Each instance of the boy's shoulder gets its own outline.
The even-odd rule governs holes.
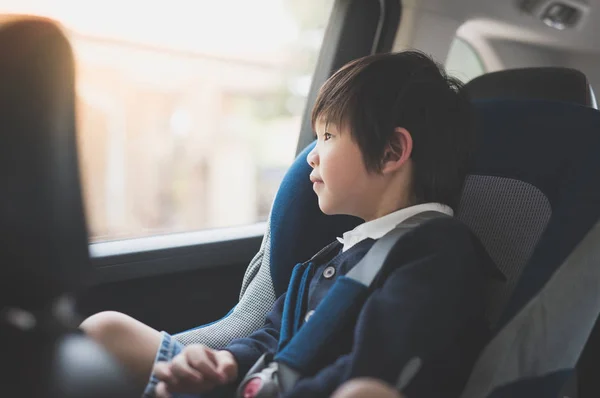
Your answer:
[[[469,226],[455,217],[448,216],[430,219],[417,226],[398,241],[393,250],[390,257],[392,262],[407,262],[423,257],[435,255],[442,259],[446,257],[461,258],[466,261],[470,260],[478,265],[488,275],[496,279],[504,280],[505,278],[492,259],[483,244]]]
[[[431,249],[460,246],[465,248],[480,244],[479,240],[467,225],[455,217],[451,216],[437,217],[426,220],[411,230],[406,236],[407,244],[411,241],[420,242]]]

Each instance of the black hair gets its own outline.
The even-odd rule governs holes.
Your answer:
[[[474,144],[474,135],[470,102],[460,81],[447,75],[442,67],[424,53],[412,51],[371,55],[348,63],[327,80],[321,88],[312,113],[313,131],[318,120],[334,124],[340,128],[347,126],[353,138],[361,150],[364,162],[369,171],[380,172],[385,149],[389,145],[396,127],[408,129],[413,141],[412,159],[414,167],[412,182],[414,197],[417,203],[434,202],[445,203],[456,210],[459,200]]]

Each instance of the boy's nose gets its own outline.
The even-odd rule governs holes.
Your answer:
[[[313,168],[315,168],[318,163],[318,154],[316,150],[316,147],[314,147],[309,153],[307,156],[307,161],[309,165]]]

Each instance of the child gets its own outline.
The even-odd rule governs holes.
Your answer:
[[[448,77],[430,58],[415,50],[400,53],[372,55],[349,63],[330,78],[322,87],[313,110],[312,121],[318,142],[306,159],[313,169],[310,176],[321,210],[326,214],[345,214],[360,217],[365,221],[304,264],[310,277],[300,323],[307,322],[338,276],[346,274],[367,252],[376,241],[404,220],[423,211],[435,211],[451,215],[458,204],[473,142],[469,104],[458,81]],[[490,334],[484,318],[483,291],[487,258],[483,249],[467,228],[452,217],[442,217],[426,222],[402,237],[393,253],[393,267],[379,275],[355,323],[344,329],[343,336],[322,352],[314,373],[303,376],[284,397],[328,397],[344,382],[352,378],[367,377],[395,385],[408,368],[414,368],[403,392],[407,397],[458,397],[476,357]],[[161,354],[154,366],[152,380],[145,395],[163,397],[210,392],[217,386],[236,385],[262,354],[277,351],[286,294],[276,301],[262,328],[246,338],[235,340],[221,350],[213,350],[202,345],[181,346],[166,334],[152,337],[152,348],[160,338]],[[427,352],[407,358],[416,347],[427,347]],[[144,341],[141,335],[148,332],[140,326],[140,341]]]

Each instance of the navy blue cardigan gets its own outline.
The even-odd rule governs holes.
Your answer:
[[[407,363],[420,364],[417,374],[403,391],[409,398],[450,398],[459,396],[477,356],[491,335],[484,316],[484,288],[486,280],[494,272],[494,266],[480,243],[466,226],[454,218],[445,217],[429,221],[402,237],[394,249],[392,266],[381,271],[356,321],[344,327],[344,332],[329,344],[310,373],[305,375],[285,397],[328,397],[344,381],[357,377],[373,377],[395,385]],[[367,239],[341,254],[341,244],[333,244],[311,259],[313,272],[307,296],[303,301],[303,315],[316,307],[339,275],[343,275],[363,257],[375,241]],[[276,301],[271,312],[267,315],[264,327],[245,338],[235,340],[225,348],[238,360],[240,379],[264,352],[277,352],[285,294]],[[309,322],[304,315],[299,323]]]

